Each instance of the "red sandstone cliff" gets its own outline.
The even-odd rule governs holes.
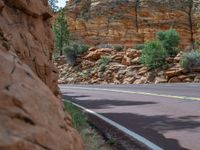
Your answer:
[[[42,150],[46,149],[57,150],[79,150],[83,149],[81,140],[79,136],[71,126],[70,117],[64,113],[59,101],[56,97],[58,93],[57,80],[57,71],[52,63],[51,58],[53,47],[53,43],[50,26],[51,13],[49,12],[47,0],[0,0],[0,71],[0,150]]]
[[[183,47],[188,46],[196,38],[197,34],[197,23],[200,21],[197,14],[190,9],[190,5],[186,3],[186,0],[141,0],[136,1],[128,0],[75,0],[70,0],[68,5],[66,14],[68,19],[69,25],[70,30],[73,38],[81,40],[89,44],[95,45],[102,44],[124,44],[129,46],[149,40],[153,39],[155,37],[155,33],[159,30],[165,30],[171,27],[175,28],[179,33],[181,37],[181,43]]]

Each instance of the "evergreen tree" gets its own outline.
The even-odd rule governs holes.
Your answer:
[[[58,3],[58,0],[48,0],[49,5],[52,11],[52,12],[56,12],[58,10],[58,6],[55,5]]]
[[[64,10],[65,9],[61,9],[58,16],[55,21],[54,26],[53,24],[53,29],[55,40],[55,47],[59,52],[60,57],[62,54],[63,56],[63,51],[65,46],[69,45],[69,34],[67,21],[65,17]]]

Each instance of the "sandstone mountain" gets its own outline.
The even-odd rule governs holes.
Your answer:
[[[155,38],[155,33],[159,30],[165,30],[171,27],[175,28],[179,33],[181,37],[181,41],[182,47],[186,48],[194,41],[198,34],[197,28],[197,23],[199,20],[199,16],[192,7],[190,3],[187,3],[187,0],[70,0],[68,5],[66,14],[68,19],[70,32],[71,32],[72,38],[80,40],[92,45],[105,44],[120,44],[130,46]],[[199,1],[194,1],[195,4]]]
[[[52,15],[49,11],[47,0],[0,0],[0,71],[0,149],[5,150],[82,150],[82,142],[79,136],[73,128],[72,128],[69,115],[64,113],[60,100],[55,96],[58,95],[57,78],[57,71],[52,63],[51,56],[53,48],[53,41],[51,33],[51,28],[50,19]]]

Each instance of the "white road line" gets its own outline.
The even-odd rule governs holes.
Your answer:
[[[63,90],[64,88],[71,89],[75,89],[86,90],[101,91],[117,92],[120,93],[136,94],[143,95],[156,96],[161,97],[172,98],[184,100],[191,100],[200,101],[200,97],[196,97],[180,96],[173,95],[161,94],[156,93],[140,92],[129,91],[119,90],[110,89],[102,88],[94,88],[78,87],[62,87]]]
[[[111,125],[115,127],[119,130],[123,132],[128,135],[134,139],[135,139],[143,144],[148,148],[151,150],[164,150],[164,149],[160,147],[143,137],[136,133],[132,131],[131,131],[123,126],[103,116],[93,111],[82,106],[75,103],[71,103],[74,105],[80,108],[86,112],[91,114],[101,119]],[[69,101],[63,100],[64,101],[68,102]]]

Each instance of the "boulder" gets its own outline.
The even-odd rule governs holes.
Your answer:
[[[143,67],[139,69],[138,74],[139,75],[143,75],[149,71],[149,68],[147,67]]]
[[[140,78],[135,80],[134,83],[135,84],[143,84],[147,82],[147,78],[146,77],[142,77]]]
[[[184,71],[185,70],[178,65],[174,66],[165,71],[164,75],[165,73],[165,77],[166,75],[168,79],[169,78],[180,75],[180,73],[181,75]]]
[[[177,77],[173,77],[169,79],[168,83],[178,83],[182,81]]]
[[[85,56],[84,55],[84,59],[92,61],[96,61],[102,57],[100,56],[104,56],[112,54],[114,51],[113,49],[105,48],[100,48],[102,49],[97,49],[93,51],[92,51],[88,54]]]
[[[200,83],[200,75],[197,75],[194,80],[195,83]]]
[[[183,81],[189,77],[186,75],[179,75],[178,78],[179,79],[182,81]]]
[[[140,57],[141,53],[141,51],[134,49],[127,49],[126,52],[126,56],[132,59],[137,58],[135,57]]]
[[[133,84],[133,82],[137,79],[134,77],[130,77],[126,78],[123,80],[123,84]]]
[[[167,83],[168,82],[167,79],[166,79],[163,77],[156,77],[155,80],[155,84],[163,83]]]
[[[121,63],[123,65],[130,66],[131,64],[131,58],[130,58],[126,56],[124,56]]]
[[[179,63],[181,58],[183,54],[183,52],[179,52],[174,59],[175,64],[176,63]]]

